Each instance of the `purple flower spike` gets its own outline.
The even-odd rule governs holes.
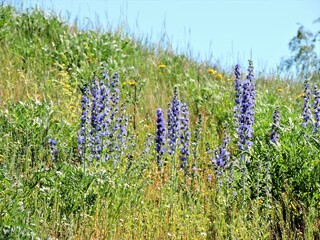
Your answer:
[[[181,126],[180,141],[181,145],[180,150],[181,157],[180,155],[181,163],[181,167],[185,169],[187,168],[187,161],[190,154],[190,135],[189,116],[189,112],[188,107],[186,103],[183,103],[181,106]]]
[[[214,151],[214,158],[213,156],[212,161],[214,168],[214,169],[218,177],[222,175],[225,170],[230,164],[230,153],[227,149],[227,146],[230,140],[230,136],[228,135],[225,136],[223,143],[219,148]]]
[[[165,123],[162,110],[163,109],[159,108],[157,110],[157,118],[156,123],[157,127],[156,134],[156,138],[155,140],[156,144],[157,162],[160,167],[162,164],[162,156],[164,155],[166,148],[165,150],[166,136],[166,132]]]
[[[313,90],[314,98],[314,105],[313,103],[314,117],[315,120],[313,132],[317,132],[320,128],[320,88],[319,90],[317,86],[314,86],[314,92]]]
[[[90,101],[90,97],[89,99],[90,92],[88,89],[84,89],[84,94],[81,101],[81,107],[82,111],[80,123],[80,129],[78,133],[78,146],[79,156],[81,159],[84,158],[87,144],[88,144],[89,139],[88,136],[88,129],[87,131],[90,119],[89,121]]]
[[[237,130],[239,126],[240,110],[240,105],[242,90],[241,72],[241,69],[239,64],[236,64],[234,72],[236,77],[235,82],[235,97],[234,102],[235,100],[234,113],[234,117],[236,124],[236,128]]]
[[[310,94],[311,94],[309,89],[309,85],[308,81],[305,81],[304,86],[304,103],[302,112],[303,120],[302,125],[303,127],[307,127],[307,126],[310,122],[311,114],[312,116],[310,104],[309,102],[310,98]]]
[[[88,153],[89,161],[97,164],[104,163],[110,159],[114,159],[115,164],[119,161],[127,149],[128,135],[127,129],[129,120],[125,113],[125,108],[121,106],[119,102],[120,92],[118,88],[119,84],[119,73],[114,73],[111,78],[106,70],[99,79],[95,74],[92,80],[90,89],[85,89],[82,99],[82,113],[80,121],[80,129],[78,133],[78,140],[79,158],[84,162],[87,158],[86,153]]]
[[[56,162],[58,159],[58,149],[56,145],[57,145],[57,143],[55,139],[49,138],[48,142],[49,144],[50,152],[53,162]]]
[[[177,90],[175,87],[174,92],[174,96],[172,100],[171,105],[167,111],[168,123],[168,136],[169,148],[168,153],[170,154],[174,154],[180,133],[180,106],[181,104],[179,99],[178,98]]]
[[[254,113],[255,101],[255,87],[253,69],[253,63],[249,60],[248,74],[246,80],[242,84],[238,84],[238,90],[239,96],[236,92],[236,105],[238,101],[239,102],[236,106],[237,112],[236,111],[237,122],[238,142],[238,146],[240,151],[248,150],[254,143],[250,140],[253,136]],[[239,75],[239,67],[237,67],[236,76],[238,79]]]
[[[280,120],[280,114],[279,107],[277,107],[274,112],[273,115],[273,119],[272,130],[270,136],[270,141],[274,143],[275,143],[279,142],[280,134],[278,132]]]

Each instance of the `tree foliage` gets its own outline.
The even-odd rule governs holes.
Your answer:
[[[286,59],[283,59],[281,63],[281,70],[286,71],[290,70],[294,68],[297,74],[297,76],[306,78],[308,76],[312,76],[320,74],[320,56],[316,49],[320,47],[320,30],[314,33],[305,28],[303,25],[299,24],[299,27],[296,36],[291,39],[289,43],[289,48],[292,53],[292,56]],[[316,23],[320,23],[320,18],[319,18],[313,22]]]

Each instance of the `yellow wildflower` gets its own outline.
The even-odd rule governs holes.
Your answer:
[[[208,69],[208,73],[213,75],[216,71],[212,69]]]
[[[136,86],[137,83],[134,81],[130,81],[127,83],[131,86]]]
[[[166,65],[162,64],[157,67],[160,69],[165,69],[166,67]]]
[[[283,92],[283,89],[279,88],[276,90],[279,92]]]
[[[218,74],[214,77],[217,79],[222,79],[222,74]]]
[[[263,199],[258,199],[257,202],[258,204],[262,204],[263,203]]]
[[[72,88],[71,87],[71,85],[69,84],[65,84],[65,88],[68,89]]]

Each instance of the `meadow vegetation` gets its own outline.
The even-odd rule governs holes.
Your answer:
[[[277,75],[265,78],[254,75],[254,63],[228,70],[206,62],[199,62],[186,55],[177,55],[161,43],[153,44],[138,38],[132,38],[121,30],[105,31],[100,29],[82,30],[63,21],[56,15],[49,15],[39,8],[21,12],[3,2],[0,6],[0,116],[0,239],[320,239],[320,132],[319,119],[320,109],[319,74],[308,76],[308,82],[280,79]]]

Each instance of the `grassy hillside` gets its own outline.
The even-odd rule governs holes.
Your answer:
[[[122,31],[80,30],[74,25],[70,26],[54,15],[48,15],[39,9],[21,12],[2,4],[0,10],[0,117],[0,239],[145,239],[320,239],[320,150],[319,129],[320,94],[315,86],[320,80],[315,78],[308,82],[307,88],[303,83],[280,79],[276,76],[265,79],[254,76],[252,63],[242,67],[242,80],[236,78],[233,70],[223,70],[205,63],[199,63],[184,55],[177,55],[160,44],[151,44],[141,39],[133,39]],[[239,106],[234,100],[239,96]]]

